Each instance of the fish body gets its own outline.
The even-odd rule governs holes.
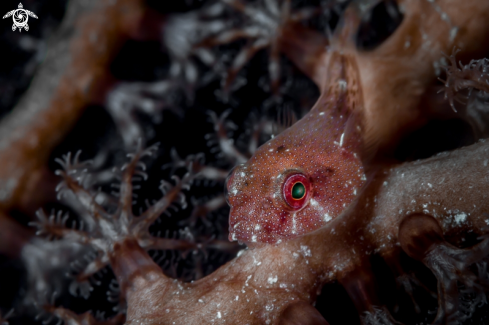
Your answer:
[[[238,166],[231,172],[226,184],[228,201],[231,207],[229,233],[229,239],[249,243],[278,243],[318,229],[340,215],[353,201],[366,181],[362,160],[361,117],[362,98],[358,78],[358,72],[355,61],[340,51],[330,49],[327,58],[327,73],[324,91],[311,111],[298,122],[260,147],[248,162]]]

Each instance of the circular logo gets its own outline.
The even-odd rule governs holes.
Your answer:
[[[28,21],[29,16],[37,19],[38,17],[32,12],[28,10],[23,9],[23,5],[19,2],[18,8],[9,12],[5,15],[4,14],[3,19],[7,18],[11,16],[12,16],[13,20],[12,30],[14,31],[18,28],[19,32],[24,28],[27,32],[29,29],[29,27],[27,23]]]

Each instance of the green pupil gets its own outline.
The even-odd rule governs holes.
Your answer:
[[[297,200],[303,198],[305,193],[305,186],[300,182],[298,182],[294,184],[292,188],[292,198]]]

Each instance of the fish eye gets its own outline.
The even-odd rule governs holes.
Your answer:
[[[307,200],[311,191],[311,184],[309,180],[305,175],[301,174],[294,174],[287,177],[283,185],[283,198],[289,207],[295,210],[300,210],[307,202]]]
[[[306,192],[304,184],[302,182],[298,181],[293,186],[291,191],[291,195],[294,200],[298,200],[302,199],[305,195],[305,191]]]

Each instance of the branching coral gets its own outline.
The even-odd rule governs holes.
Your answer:
[[[95,259],[89,263],[79,276],[79,280],[83,280],[98,271],[109,263],[115,246],[126,240],[136,241],[139,246],[147,250],[153,249],[162,250],[175,249],[186,250],[198,248],[198,244],[187,240],[177,239],[154,238],[149,233],[149,226],[174,202],[185,206],[185,197],[181,191],[189,185],[193,177],[189,172],[181,180],[177,178],[174,186],[167,182],[162,181],[160,188],[164,195],[161,199],[147,209],[142,215],[135,217],[132,212],[133,194],[133,182],[147,177],[144,171],[145,165],[139,160],[143,157],[153,155],[157,147],[150,147],[145,150],[141,150],[130,156],[132,160],[121,168],[121,182],[119,188],[119,200],[116,205],[110,204],[104,208],[97,199],[97,194],[82,186],[85,175],[83,171],[79,173],[80,164],[75,160],[71,162],[71,155],[66,155],[63,160],[58,160],[63,169],[57,173],[63,177],[64,181],[58,188],[58,192],[61,197],[68,191],[73,193],[85,210],[80,221],[79,229],[67,229],[65,223],[68,217],[58,214],[47,217],[42,210],[38,214],[39,221],[32,224],[38,228],[38,234],[45,234],[94,247],[98,253]]]
[[[365,322],[380,317],[376,304],[380,302],[369,279],[373,277],[368,268],[370,254],[374,252],[389,259],[399,252],[397,241],[410,256],[421,261],[431,268],[439,281],[439,302],[441,307],[435,322],[442,323],[458,320],[462,312],[470,314],[470,309],[459,307],[457,295],[470,292],[478,293],[473,304],[477,304],[486,282],[485,258],[489,253],[486,239],[474,246],[463,249],[456,248],[446,242],[443,236],[469,229],[483,235],[487,227],[484,212],[488,208],[483,199],[484,184],[476,181],[489,175],[478,167],[489,158],[486,143],[476,145],[421,162],[383,167],[353,208],[327,226],[315,232],[279,245],[267,245],[243,252],[237,259],[201,280],[187,284],[167,278],[143,249],[151,244],[142,225],[147,225],[145,216],[153,216],[170,202],[170,195],[177,196],[178,191],[171,191],[141,217],[133,217],[129,203],[130,173],[136,170],[136,159],[131,162],[123,175],[122,198],[113,218],[107,219],[107,213],[96,205],[93,197],[83,190],[65,173],[65,181],[92,212],[95,219],[89,223],[100,225],[88,237],[77,230],[63,230],[66,238],[95,245],[111,264],[128,305],[127,324],[143,322],[149,324],[194,322],[203,317],[208,322],[229,322],[237,319],[246,323],[277,323],[282,317],[293,318],[295,313],[288,310],[298,303],[313,302],[322,284],[337,279],[344,285],[361,313],[368,311]],[[462,179],[471,186],[462,188],[453,186]],[[363,270],[362,283],[358,283],[358,267]],[[477,262],[478,270],[474,274],[468,267]],[[181,310],[182,305],[193,305],[192,309]],[[463,288],[457,287],[457,281],[466,284]],[[311,320],[317,316],[307,313]],[[397,195],[402,187],[404,195]],[[189,175],[182,182],[188,181]]]
[[[224,84],[225,90],[229,88],[236,75],[250,59],[255,53],[262,49],[269,47],[269,56],[268,69],[272,92],[277,93],[280,80],[280,52],[284,50],[283,39],[288,37],[288,32],[301,21],[309,19],[320,12],[319,8],[306,8],[296,12],[292,12],[290,0],[278,1],[273,1],[267,0],[261,1],[254,5],[249,5],[237,0],[225,0],[223,2],[243,15],[244,24],[224,31],[206,41],[213,45],[229,43],[237,39],[244,38],[248,40],[248,45],[235,57],[225,78]]]
[[[328,43],[325,35],[301,22],[324,14],[322,7],[310,2],[303,11],[295,1],[219,1],[191,6],[194,10],[179,14],[152,16],[144,2],[125,0],[116,2],[72,2],[54,49],[74,47],[62,61],[52,51],[22,103],[0,125],[2,137],[1,218],[0,252],[23,257],[29,274],[22,302],[35,308],[42,322],[63,320],[68,324],[127,324],[217,323],[284,324],[302,323],[325,324],[331,315],[312,306],[320,295],[329,295],[328,283],[340,283],[365,324],[394,323],[396,319],[404,319],[381,293],[383,278],[378,275],[375,259],[382,259],[425,316],[428,308],[418,299],[417,286],[425,286],[422,276],[417,281],[399,260],[409,255],[409,263],[419,262],[437,280],[438,313],[416,322],[455,323],[470,316],[485,302],[487,289],[487,210],[485,187],[488,148],[485,141],[422,161],[399,164],[374,153],[378,147],[386,154],[398,145],[398,140],[430,119],[435,101],[430,101],[441,56],[455,45],[463,48],[462,59],[482,58],[488,50],[478,42],[489,34],[486,16],[489,6],[472,0],[459,7],[446,1],[390,1],[386,7],[355,2],[347,7]],[[224,208],[224,198],[218,193],[230,168],[251,158],[260,144],[279,133],[280,125],[261,112],[247,125],[246,110],[255,109],[272,98],[289,96],[287,91],[278,92],[280,75],[299,80],[298,69],[317,84],[323,96],[348,93],[341,103],[352,104],[363,119],[358,131],[367,145],[362,155],[371,159],[365,166],[369,179],[348,208],[321,228],[278,244],[267,244],[240,251],[237,257],[215,270],[243,246],[225,241],[227,224],[208,214]],[[57,146],[91,103],[106,104],[112,116],[121,151],[132,152],[140,137],[145,144],[163,140],[163,151],[138,148],[124,167],[107,172],[111,166],[121,166],[121,160],[102,147],[97,167],[79,161],[79,156],[64,155],[58,175],[64,179],[58,190],[69,213],[47,213],[54,203],[49,201],[54,177],[47,169],[50,154],[60,155]],[[140,37],[145,25],[158,26],[159,48],[168,53],[163,80],[117,83],[112,75],[112,62],[128,39]],[[463,88],[486,89],[485,59],[458,68],[453,54],[447,73],[446,89],[451,100]],[[106,289],[116,308],[109,321],[70,300],[69,293],[97,300]],[[32,223],[44,239],[29,239],[30,233],[11,221],[16,208],[27,214],[40,205],[39,201],[50,204],[38,213],[38,220]],[[357,77],[330,80],[325,77],[339,74],[347,63],[332,65],[329,57],[336,51],[351,60]],[[147,186],[177,174],[181,180],[161,183],[162,198],[155,189],[141,192],[138,186]],[[370,21],[381,12],[396,21],[385,30]],[[241,69],[249,81],[237,92],[231,93],[231,83]],[[272,88],[261,87],[253,73],[267,69]],[[266,47],[270,50],[264,64],[245,71]],[[224,73],[226,102],[215,80]],[[140,160],[147,155],[158,156],[157,161],[146,166]],[[154,123],[159,137],[143,139]],[[110,195],[108,186],[118,176],[117,193]],[[66,40],[62,35],[75,25],[79,31]],[[295,121],[288,109],[283,115],[287,126]],[[369,46],[360,38],[382,36]],[[132,184],[147,173],[151,176],[145,183]],[[170,203],[178,201],[181,212],[172,211]],[[301,92],[298,106],[308,106]],[[282,52],[296,67],[280,59]],[[118,285],[110,284],[110,268]],[[336,1],[326,1],[325,8],[336,6]],[[20,304],[16,309],[22,314],[27,309]],[[184,99],[175,98],[175,93],[184,93]],[[238,39],[249,42],[242,49]],[[190,198],[186,210],[184,194]],[[205,123],[206,115],[211,117],[212,123]],[[99,106],[96,120],[103,115]],[[191,134],[192,141],[181,140]]]
[[[44,64],[38,73],[29,91],[15,109],[1,122],[1,153],[3,164],[1,175],[2,184],[1,206],[4,211],[17,208],[25,209],[37,204],[31,200],[37,195],[30,195],[30,191],[35,191],[39,183],[46,187],[46,165],[51,151],[59,144],[63,137],[73,126],[89,103],[97,101],[112,81],[108,68],[109,64],[128,36],[130,31],[135,29],[141,20],[144,9],[138,1],[119,2],[118,6],[112,6],[107,2],[74,2],[68,10],[65,21],[59,32],[57,41],[48,50]],[[81,31],[71,38],[67,38],[74,27]],[[108,18],[112,23],[106,24]]]
[[[384,151],[395,146],[403,135],[423,125],[428,119],[446,117],[447,111],[440,108],[445,104],[434,96],[433,82],[440,67],[444,53],[450,53],[454,46],[464,49],[460,57],[469,58],[483,56],[488,50],[477,41],[487,38],[489,28],[484,17],[489,7],[477,1],[466,3],[466,6],[453,6],[447,1],[439,1],[435,4],[429,1],[419,1],[405,0],[397,2],[403,15],[401,23],[384,42],[372,49],[360,50],[350,42],[360,35],[357,25],[362,27],[361,18],[367,15],[369,8],[361,5],[350,7],[345,14],[345,27],[344,34],[350,38],[345,51],[351,51],[358,63],[360,80],[363,89],[365,104],[365,140]]]

